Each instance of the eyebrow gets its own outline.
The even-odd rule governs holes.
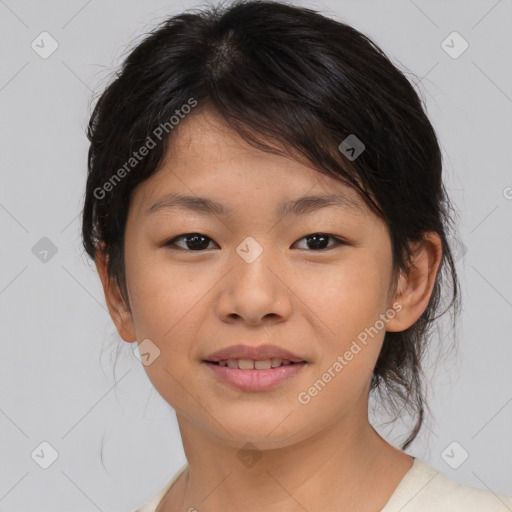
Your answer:
[[[311,195],[285,201],[279,205],[276,214],[279,217],[284,217],[290,214],[298,216],[313,212],[323,208],[334,206],[342,209],[351,210],[362,213],[363,209],[360,203],[342,194],[331,194],[327,195]],[[148,215],[159,210],[177,208],[204,214],[231,217],[234,212],[224,204],[208,198],[170,193],[159,198],[153,205],[146,209],[146,214]]]

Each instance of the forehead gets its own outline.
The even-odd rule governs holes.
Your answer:
[[[224,118],[213,108],[206,106],[192,111],[173,131],[170,145],[164,161],[164,167],[167,163],[183,165],[188,162],[209,161],[212,165],[221,162],[223,167],[233,160],[248,162],[252,160],[257,161],[262,165],[273,163],[275,172],[293,165],[298,166],[297,158],[292,158],[291,152],[277,143],[270,141],[268,137],[254,134],[265,144],[265,150],[257,148],[247,142],[234,128],[227,124]],[[311,176],[318,173],[311,168]]]
[[[133,203],[141,213],[156,209],[167,204],[194,205],[205,210],[215,208],[220,213],[219,205],[206,204],[198,196],[207,196],[214,201],[216,196],[222,202],[235,202],[258,196],[264,196],[265,206],[274,198],[280,203],[276,211],[282,215],[294,209],[292,203],[285,204],[285,199],[308,196],[331,195],[330,201],[351,209],[353,213],[368,214],[368,207],[353,187],[318,171],[306,162],[302,163],[289,152],[265,140],[276,152],[262,150],[251,145],[229,126],[216,111],[205,108],[195,110],[174,128],[167,153],[159,170],[147,180],[139,185],[133,196]],[[315,201],[302,201],[298,208],[306,207]],[[188,198],[175,198],[177,194]],[[227,204],[224,211],[231,210]]]

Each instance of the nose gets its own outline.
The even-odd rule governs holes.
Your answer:
[[[286,277],[275,262],[272,262],[268,250],[266,256],[261,256],[253,262],[248,263],[237,256],[233,259],[233,267],[222,282],[222,287],[217,302],[217,314],[222,321],[228,323],[243,323],[251,326],[266,325],[283,322],[291,316],[292,306],[290,286]]]

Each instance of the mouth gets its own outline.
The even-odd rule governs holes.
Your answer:
[[[278,359],[270,360],[232,360],[210,361],[203,361],[203,363],[215,379],[232,388],[246,392],[260,392],[273,390],[285,382],[290,380],[304,370],[308,363],[304,361],[292,362],[288,360],[282,360]]]
[[[247,345],[235,345],[215,352],[202,361],[216,379],[239,390],[252,392],[267,391],[275,388],[285,381],[299,374],[309,363],[304,358],[285,349],[274,345],[251,346]]]
[[[244,369],[268,369],[288,364],[306,362],[305,358],[291,352],[281,347],[274,345],[261,345],[257,346],[240,344],[238,345],[233,345],[217,351],[207,356],[204,361],[208,362],[215,363],[230,367]],[[238,366],[229,366],[236,364],[232,361],[236,361]]]
[[[271,358],[263,360],[241,359],[224,359],[217,361],[206,360],[203,362],[223,367],[226,367],[231,369],[250,370],[255,370],[259,371],[270,370],[284,366],[295,365],[307,362],[303,360],[296,360],[292,361],[288,359]]]

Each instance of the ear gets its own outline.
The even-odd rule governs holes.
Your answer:
[[[442,245],[439,235],[434,232],[426,232],[422,241],[416,242],[410,246],[412,251],[410,263],[407,274],[401,273],[398,279],[394,301],[401,305],[401,309],[396,308],[397,314],[387,322],[386,331],[393,332],[400,332],[412,326],[425,310],[429,302],[442,259]]]
[[[95,255],[95,261],[97,270],[103,287],[106,303],[111,317],[121,338],[127,342],[137,341],[132,314],[129,307],[123,298],[120,290],[115,280],[108,275],[107,268],[108,257],[103,249],[105,244],[100,242]]]

